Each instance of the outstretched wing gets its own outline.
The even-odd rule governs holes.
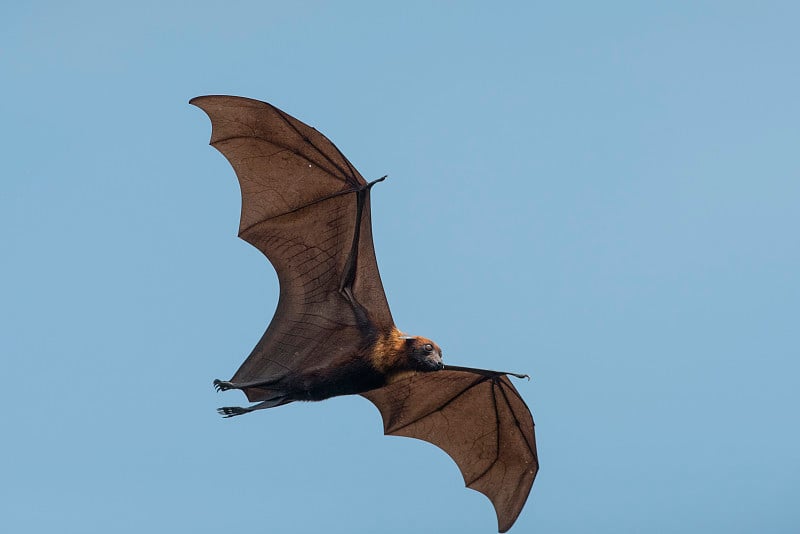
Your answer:
[[[276,269],[280,285],[279,303],[273,320],[257,346],[232,379],[236,382],[275,381],[300,365],[309,370],[341,357],[363,341],[365,327],[388,332],[393,323],[380,278],[373,248],[368,190],[365,196],[358,234],[356,228],[358,216],[357,193],[368,185],[356,169],[324,135],[270,104],[246,98],[229,96],[200,96],[189,101],[207,113],[212,123],[211,144],[227,158],[235,170],[241,187],[242,205],[239,236],[263,252]],[[352,295],[367,313],[368,325],[362,322],[340,292],[343,276],[356,260],[356,269],[352,284]],[[250,401],[262,400],[263,390],[245,389]]]
[[[385,434],[417,438],[437,445],[453,458],[461,471],[467,486],[486,495],[495,507],[500,532],[505,532],[514,524],[526,501],[538,469],[533,420],[530,411],[506,375],[487,376],[468,372],[444,370],[430,373],[417,373],[381,388],[361,394],[377,406],[383,418]]]

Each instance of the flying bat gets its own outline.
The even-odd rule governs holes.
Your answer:
[[[527,377],[519,374],[444,365],[441,348],[428,338],[406,335],[395,326],[381,282],[373,246],[370,212],[370,190],[381,178],[368,183],[335,145],[320,132],[268,103],[235,96],[200,96],[189,101],[209,115],[212,125],[211,143],[232,164],[241,188],[242,201],[239,236],[265,254],[277,272],[280,290],[276,314],[255,348],[229,381],[214,380],[217,391],[241,389],[252,406],[219,408],[221,415],[231,417],[296,401],[317,401],[340,395],[360,394],[375,404],[382,415],[385,434],[414,437],[437,445],[455,460],[468,487],[487,495],[495,507],[500,533],[511,528],[525,504],[539,467],[531,412],[507,376]]]

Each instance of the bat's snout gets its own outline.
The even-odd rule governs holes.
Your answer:
[[[416,368],[423,371],[436,371],[441,370],[445,367],[442,358],[441,353],[437,351],[417,358],[416,359]]]
[[[441,351],[437,351],[430,355],[428,360],[430,367],[434,370],[442,370],[445,366],[443,362]]]

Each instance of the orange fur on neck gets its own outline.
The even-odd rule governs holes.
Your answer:
[[[387,335],[380,337],[373,346],[371,351],[370,358],[374,367],[380,372],[388,376],[392,374],[396,371],[398,367],[402,367],[405,359],[405,348],[406,340],[402,338],[406,335],[396,328],[393,328],[391,332]]]

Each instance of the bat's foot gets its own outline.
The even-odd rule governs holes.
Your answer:
[[[227,418],[245,414],[253,410],[248,408],[240,407],[222,407],[217,410],[219,414]]]
[[[235,388],[235,386],[231,382],[219,380],[218,378],[213,381],[213,385],[216,391],[220,392]]]

